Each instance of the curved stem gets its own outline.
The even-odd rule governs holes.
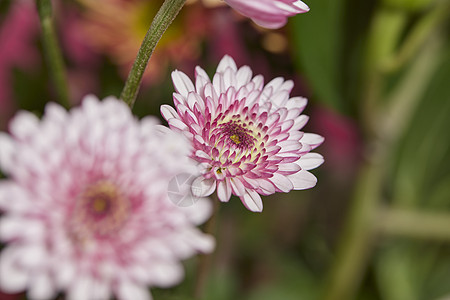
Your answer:
[[[120,96],[121,99],[131,107],[133,107],[143,76],[149,60],[157,44],[165,31],[175,18],[187,0],[165,0],[165,1],[156,15],[142,43],[138,53]]]
[[[415,238],[436,240],[443,241],[450,241],[450,214],[439,212],[426,212],[403,209],[390,208],[381,211],[379,215],[379,219],[376,223],[379,230],[386,235],[405,236]]]
[[[364,272],[372,247],[375,229],[374,224],[377,209],[381,182],[382,182],[382,168],[379,159],[370,159],[362,169],[359,178],[351,209],[350,215],[344,227],[343,235],[340,241],[337,253],[331,270],[328,276],[324,292],[321,299],[326,300],[333,300],[352,299],[357,290]]]
[[[433,9],[420,19],[407,36],[400,49],[394,54],[384,60],[381,65],[381,70],[386,73],[395,72],[416,56],[426,42],[436,29],[440,27],[444,21],[446,21],[450,12],[450,3],[446,1],[442,1],[437,3]]]
[[[53,26],[52,15],[52,7],[51,0],[36,0],[42,31],[42,35],[44,50],[46,55],[47,61],[56,92],[60,103],[67,108],[70,106],[69,98],[68,85],[66,79],[64,64],[63,59],[57,40],[56,34]]]
[[[194,292],[194,299],[202,299],[204,295],[205,288],[207,283],[208,277],[210,273],[212,260],[212,254],[204,254],[199,256],[199,262],[198,266],[196,282]],[[217,218],[220,202],[215,193],[214,195],[211,196],[213,203],[213,213],[210,219],[205,223],[204,228],[204,232],[210,234],[214,235],[216,231]]]

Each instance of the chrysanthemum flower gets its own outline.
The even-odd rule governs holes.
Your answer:
[[[299,0],[223,0],[229,5],[242,14],[252,19],[257,24],[265,28],[276,29],[284,26],[287,22],[287,18],[296,14],[308,12],[309,8],[306,4]]]
[[[8,244],[0,254],[0,289],[12,293],[27,289],[29,299],[51,299],[60,291],[66,292],[66,299],[79,300],[118,298],[134,300],[151,299],[147,286],[167,287],[177,283],[183,278],[183,269],[180,260],[199,252],[211,252],[215,240],[201,232],[194,226],[204,221],[211,213],[209,202],[203,199],[190,208],[180,208],[167,199],[167,185],[171,177],[188,169],[185,139],[158,124],[153,118],[135,119],[126,105],[115,98],[108,98],[101,102],[91,95],[83,100],[82,106],[67,112],[57,104],[49,104],[41,121],[31,113],[21,112],[13,120],[10,127],[11,135],[0,134],[0,166],[10,179],[0,180],[0,211],[4,212],[0,220],[0,239]]]
[[[306,124],[308,117],[300,114],[306,105],[307,99],[299,97],[288,98],[294,83],[277,77],[264,86],[263,77],[259,75],[252,78],[252,71],[247,65],[238,69],[233,59],[226,55],[221,61],[212,82],[204,70],[196,67],[196,86],[183,72],[175,71],[171,74],[175,86],[174,101],[176,110],[166,104],[161,107],[162,114],[172,129],[184,132],[190,139],[194,148],[191,155],[201,166],[202,174],[195,182],[196,186],[202,186],[201,191],[197,192],[198,196],[211,195],[216,188],[218,197],[222,202],[228,202],[232,194],[239,196],[244,205],[251,211],[262,211],[263,207],[260,195],[268,195],[278,192],[286,192],[310,188],[316,184],[316,177],[307,171],[320,165],[324,158],[319,154],[309,152],[322,143],[324,139],[319,135],[298,131]]]

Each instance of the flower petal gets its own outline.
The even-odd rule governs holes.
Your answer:
[[[303,170],[302,170],[294,174],[286,176],[292,183],[294,185],[294,189],[297,190],[309,189],[315,186],[317,182],[317,178],[311,173],[307,171]]]
[[[244,204],[246,208],[252,211],[257,212],[262,212],[263,208],[263,205],[262,200],[259,194],[253,190],[247,189],[246,192],[241,198],[242,203]]]
[[[172,72],[172,80],[174,84],[176,91],[180,94],[185,97],[187,97],[189,93],[195,91],[195,88],[192,82],[187,75],[182,72],[176,70]]]
[[[236,178],[232,178],[231,177],[230,182],[232,189],[233,193],[237,196],[243,196],[245,193],[245,187],[241,181],[239,181],[241,180]]]
[[[317,153],[311,153],[311,152],[302,156],[301,158],[297,163],[302,169],[306,170],[310,170],[315,168],[321,165],[324,161],[324,160],[323,156]]]
[[[119,282],[118,287],[117,294],[119,299],[123,299],[144,300],[150,300],[152,299],[147,289],[139,285],[128,280],[123,280]],[[86,299],[84,298],[78,298],[81,299]]]
[[[36,275],[31,279],[30,287],[27,294],[28,298],[33,299],[51,299],[55,297],[56,291],[53,282],[48,274],[42,272]]]
[[[175,109],[168,105],[162,105],[160,109],[162,115],[167,121],[173,118],[179,118],[178,114],[175,110]]]
[[[231,196],[232,190],[231,186],[230,181],[225,179],[226,180],[220,181],[218,182],[217,187],[217,193],[218,197],[221,202],[228,202]]]
[[[22,291],[26,289],[27,284],[29,276],[26,271],[21,268],[17,267],[17,253],[15,247],[8,247],[2,251],[0,255],[0,289],[7,293],[17,293]]]
[[[221,60],[218,66],[216,71],[217,73],[221,73],[225,72],[226,69],[230,68],[234,71],[237,71],[237,67],[235,62],[231,56],[227,55],[225,55]]]
[[[215,191],[216,187],[216,180],[212,178],[207,179],[202,176],[199,176],[193,181],[192,186],[192,194],[197,197],[205,197],[210,195]]]
[[[291,191],[294,187],[294,186],[291,180],[290,180],[285,176],[282,175],[278,173],[274,173],[272,177],[267,180],[269,180],[274,184],[276,188],[283,192],[287,192]]]
[[[311,147],[311,149],[314,149],[323,143],[324,139],[323,137],[317,134],[309,133],[304,133],[303,138],[302,136],[301,142],[304,143],[309,144]]]

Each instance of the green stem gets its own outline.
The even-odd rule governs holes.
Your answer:
[[[187,0],[165,0],[165,1],[156,15],[142,43],[135,60],[124,87],[121,93],[120,98],[132,108],[137,96],[144,72],[147,66],[149,60],[158,42],[168,27],[175,18]]]
[[[203,254],[199,256],[199,262],[198,266],[196,282],[194,292],[194,299],[203,299],[204,294],[208,279],[211,270],[212,258],[212,254]],[[213,203],[213,213],[210,219],[205,223],[204,228],[204,233],[215,235],[217,224],[217,220],[220,203],[220,201],[215,193],[214,195],[211,196]]]
[[[390,94],[386,96],[386,104],[382,111],[381,116],[376,122],[380,124],[379,129],[382,133],[385,140],[391,143],[396,141],[404,131],[417,107],[418,103],[429,84],[440,60],[444,42],[443,35],[438,32],[429,35],[426,43],[407,69],[399,82]]]
[[[436,31],[436,28],[440,27],[444,21],[446,21],[450,12],[450,3],[446,1],[442,1],[437,3],[433,9],[420,19],[407,36],[400,49],[395,54],[388,57],[383,61],[381,67],[383,72],[388,73],[397,71],[409,61],[414,58],[428,40],[431,34]]]
[[[442,241],[450,241],[450,215],[445,213],[427,212],[391,208],[383,210],[379,213],[379,218],[376,223],[379,231],[384,234],[388,235],[401,236],[423,239],[432,239]]]
[[[374,221],[378,204],[380,188],[382,181],[382,169],[379,157],[374,157],[365,163],[361,171],[357,185],[349,217],[344,225],[343,234],[339,243],[337,252],[333,265],[326,281],[326,285],[321,299],[326,300],[333,300],[352,299],[356,292],[364,272],[372,247],[374,235]]]
[[[361,118],[363,127],[369,137],[375,135],[374,129],[376,129],[378,124],[378,118],[381,95],[380,94],[383,89],[384,83],[384,79],[381,71],[382,65],[385,60],[393,55],[407,23],[407,12],[395,10],[385,7],[381,7],[376,13],[372,21],[367,44],[363,73],[364,79],[362,85],[363,94],[361,98],[362,102],[361,109]]]
[[[52,7],[51,0],[36,0],[42,31],[42,36],[44,49],[46,56],[48,65],[58,98],[60,103],[67,108],[70,107],[68,87],[66,79],[63,59],[57,40],[52,18]]]

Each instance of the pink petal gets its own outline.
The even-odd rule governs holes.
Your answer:
[[[181,281],[184,275],[184,271],[179,264],[170,262],[164,262],[157,264],[155,264],[151,280],[152,283],[160,287],[166,288],[177,284]],[[133,300],[134,298],[129,297]]]
[[[231,178],[230,181],[233,193],[237,196],[243,196],[245,193],[245,188],[243,184],[240,180],[235,178]]]
[[[253,190],[247,189],[245,194],[241,197],[240,196],[241,200],[245,207],[251,211],[256,212],[262,212],[263,208],[263,205],[262,200],[259,194]]]
[[[317,147],[321,144],[323,143],[324,139],[323,137],[317,134],[309,133],[304,133],[303,138],[302,136],[301,142],[304,143],[308,144],[312,147],[310,148],[313,149]]]
[[[267,179],[259,179],[258,181],[257,179],[260,189],[262,189],[263,190],[265,195],[269,195],[275,193],[276,191],[275,187],[273,183]]]
[[[284,164],[280,164],[279,167],[278,172],[279,172],[284,175],[286,175],[294,173],[300,171],[301,167],[297,164],[293,163],[288,163]]]
[[[287,19],[282,17],[277,17],[273,20],[267,21],[267,20],[252,18],[253,22],[262,27],[270,29],[278,29],[286,25],[287,21]]]
[[[187,215],[190,221],[197,225],[204,223],[204,222],[210,218],[213,209],[211,201],[207,198],[198,198],[197,202],[196,202],[192,205],[187,207],[183,207],[183,210],[188,211]]]
[[[300,1],[296,1],[292,4],[296,6],[301,10],[305,12],[308,12],[310,9],[304,2]]]
[[[295,120],[295,122],[292,128],[292,130],[299,130],[303,128],[305,126],[309,119],[309,117],[305,115],[299,115]]]
[[[201,67],[197,66],[195,69],[195,75],[198,79],[198,77],[203,77],[201,78],[207,81],[211,81],[209,79],[209,76],[207,74]]]
[[[225,71],[227,68],[231,68],[232,70],[237,71],[237,67],[235,61],[229,55],[225,55],[221,60],[218,66],[216,71],[217,73],[221,73]]]
[[[299,108],[301,113],[306,106],[308,102],[306,98],[302,97],[293,97],[288,100],[286,104],[286,108],[289,110],[293,108]]]
[[[175,88],[178,93],[185,97],[187,97],[189,92],[194,92],[195,88],[192,82],[187,75],[182,72],[176,70],[176,71],[172,72],[172,79]]]
[[[178,119],[172,118],[173,119],[169,119],[168,122],[171,128],[176,128],[180,130],[180,131],[187,130],[188,128],[188,127],[185,123]]]
[[[323,156],[317,153],[308,153],[304,155],[303,155],[299,161],[297,162],[300,167],[305,170],[310,170],[315,168],[321,165],[324,161],[324,160]]]
[[[214,191],[216,187],[216,179],[212,178],[207,179],[202,176],[199,176],[193,181],[192,186],[192,194],[197,197],[205,197],[211,195]]]
[[[167,120],[167,121],[173,118],[179,119],[178,113],[176,112],[174,108],[168,105],[162,105],[160,109],[161,113],[165,120]]]
[[[315,186],[317,182],[317,178],[311,173],[307,171],[303,170],[302,170],[297,173],[290,175],[286,177],[291,181],[294,186],[295,191],[296,190],[300,190],[307,189],[311,188]]]
[[[293,183],[285,176],[282,175],[277,173],[274,173],[272,177],[268,179],[275,185],[276,188],[283,192],[287,192],[291,191],[294,187]]]
[[[25,111],[19,111],[16,115],[12,120],[9,126],[10,131],[14,137],[20,140],[24,140],[28,138],[33,136],[38,129],[39,125],[39,119],[33,114],[29,112]]]
[[[43,272],[39,272],[41,273],[37,274],[32,278],[29,289],[27,294],[29,299],[51,299],[55,297],[56,291],[55,287],[53,282],[49,276]]]
[[[44,239],[45,235],[45,228],[42,223],[35,220],[29,219],[24,219],[23,217],[15,216],[11,215],[0,218],[0,238],[5,241],[16,239],[20,239],[24,241],[39,241]]]
[[[228,202],[231,196],[232,188],[231,190],[231,185],[229,181],[230,180],[222,180],[224,181],[219,181],[217,185],[217,193],[218,197],[221,202]]]
[[[3,250],[0,254],[0,289],[7,293],[17,293],[22,291],[26,289],[28,280],[28,275],[26,271],[20,268],[16,264],[18,255],[16,251],[15,247],[10,246]]]
[[[304,3],[301,1],[297,1],[291,4],[293,5],[291,6],[286,3],[279,1],[275,1],[274,4],[279,8],[285,11],[295,14],[299,13],[299,9],[302,11],[300,12],[305,12],[309,11],[309,7]]]
[[[136,283],[126,280],[124,280],[119,282],[117,293],[119,299],[122,300],[130,299],[137,300],[150,300],[152,299],[147,289],[143,287]],[[82,299],[81,297],[77,300]],[[90,299],[88,298],[82,298],[85,299]]]
[[[236,75],[236,79],[239,87],[245,85],[250,82],[252,75],[252,70],[247,66],[242,66],[238,71]]]

